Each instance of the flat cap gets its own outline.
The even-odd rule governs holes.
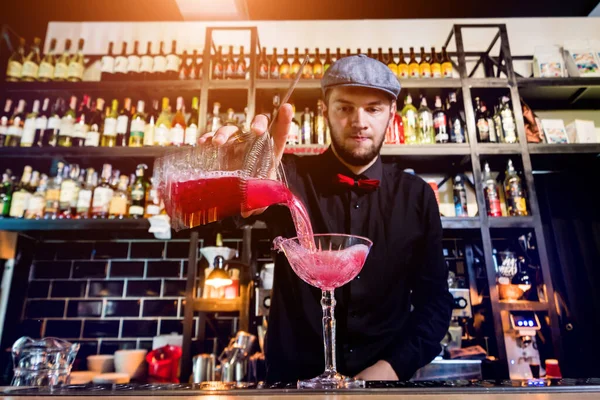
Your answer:
[[[342,57],[330,66],[322,78],[321,83],[323,94],[328,90],[337,87],[347,86],[362,87],[377,89],[385,92],[397,98],[400,92],[401,87],[397,78],[387,66],[381,62],[371,58],[363,54]]]

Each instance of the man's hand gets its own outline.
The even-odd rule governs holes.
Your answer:
[[[398,377],[393,369],[390,364],[386,361],[380,360],[373,365],[367,368],[355,376],[357,379],[361,379],[367,381],[397,381]]]
[[[292,106],[287,103],[281,106],[276,120],[272,127],[271,133],[274,141],[274,153],[276,166],[278,165],[283,156],[288,134],[293,117]],[[206,133],[199,138],[198,144],[203,144],[210,140],[215,146],[221,146],[228,142],[232,136],[238,132],[238,128],[234,126],[223,126],[215,132],[210,132]],[[269,120],[265,115],[260,114],[254,117],[251,126],[251,131],[257,135],[262,135],[267,131]],[[242,216],[246,218],[252,215],[260,214],[266,210],[265,208],[248,212],[243,212]]]

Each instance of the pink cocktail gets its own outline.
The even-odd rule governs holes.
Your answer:
[[[293,270],[303,281],[322,290],[321,304],[323,311],[323,335],[325,355],[325,372],[316,378],[297,382],[299,388],[325,389],[348,388],[364,388],[364,381],[344,376],[337,372],[335,354],[335,321],[334,312],[335,306],[334,289],[342,286],[356,277],[363,267],[373,242],[368,239],[358,236],[338,234],[317,234],[306,237],[288,239],[276,238],[274,242],[276,248],[283,251]]]

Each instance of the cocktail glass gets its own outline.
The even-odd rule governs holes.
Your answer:
[[[285,239],[280,237],[275,239],[274,243],[276,248],[284,253],[294,271],[303,281],[322,290],[321,304],[323,311],[323,334],[325,365],[325,371],[320,375],[311,379],[298,381],[298,388],[324,389],[353,388],[365,388],[365,382],[351,377],[347,377],[337,372],[336,365],[336,322],[334,313],[336,301],[334,295],[334,289],[342,286],[356,277],[363,267],[372,244],[369,239],[358,236],[339,234],[316,234],[308,237]]]

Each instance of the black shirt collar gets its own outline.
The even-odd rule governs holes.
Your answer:
[[[380,154],[374,164],[361,174],[360,175],[356,175],[343,164],[334,153],[331,146],[322,154],[326,164],[326,170],[322,172],[329,177],[337,175],[339,173],[355,179],[376,179],[380,181],[382,180],[383,170]]]

